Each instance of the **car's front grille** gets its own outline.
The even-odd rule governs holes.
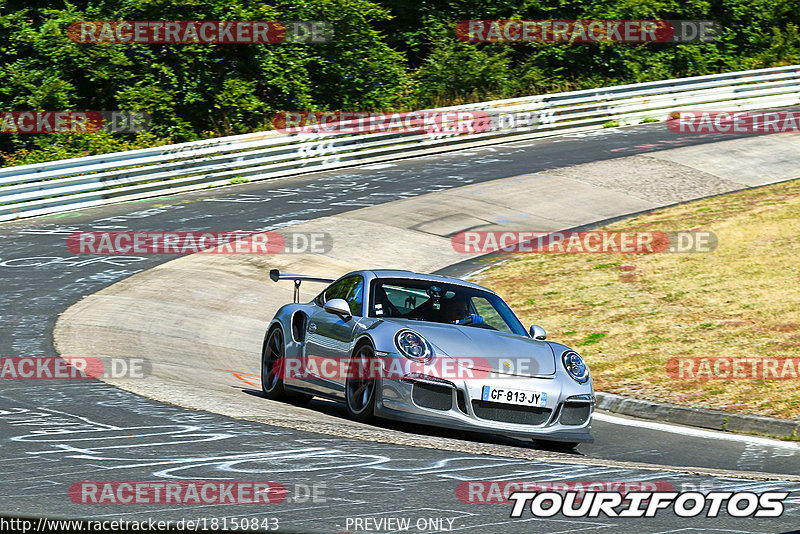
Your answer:
[[[588,420],[590,413],[590,403],[564,403],[560,417],[560,423],[564,425],[582,425]]]
[[[419,406],[426,408],[437,410],[451,410],[453,403],[453,389],[448,386],[440,386],[427,383],[417,382],[413,384],[412,395],[413,402]]]
[[[482,419],[508,423],[531,425],[542,425],[548,421],[551,413],[551,409],[545,408],[522,406],[477,400],[473,400],[471,405],[476,416]]]

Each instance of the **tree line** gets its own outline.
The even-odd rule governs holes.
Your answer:
[[[110,0],[76,1],[0,0],[0,110],[123,110],[147,112],[153,118],[150,130],[133,134],[0,134],[0,164],[13,165],[270,129],[272,115],[283,110],[410,110],[494,99],[797,63],[800,58],[800,0],[496,0],[282,0],[266,3],[260,0]],[[697,44],[645,43],[468,43],[455,38],[457,22],[470,19],[662,19],[714,20],[723,28],[717,42]],[[67,30],[75,21],[158,21],[163,20],[328,21],[335,35],[329,42],[308,44],[83,44],[69,39]]]

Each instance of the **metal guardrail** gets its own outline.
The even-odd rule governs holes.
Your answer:
[[[611,121],[635,122],[647,118],[665,119],[670,111],[726,109],[751,110],[800,104],[800,65],[788,66],[515,98],[430,110],[426,112],[481,111],[491,120],[488,130],[470,133],[429,133],[386,131],[363,133],[309,133],[287,134],[271,131],[28,165],[0,168],[0,221],[90,207],[107,203],[230,184],[232,179],[258,180],[521,140],[596,129]],[[535,116],[535,124],[510,127],[510,121],[519,114]]]

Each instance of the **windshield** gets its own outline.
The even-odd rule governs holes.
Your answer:
[[[487,291],[442,282],[407,279],[380,279],[373,281],[369,317],[386,318],[401,318],[413,320],[460,325],[467,327],[481,328],[527,336],[526,330],[505,302],[497,295]]]

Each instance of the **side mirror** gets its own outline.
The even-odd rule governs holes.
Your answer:
[[[532,325],[530,328],[530,333],[533,338],[537,340],[546,340],[546,334],[545,330],[541,327],[537,325]]]
[[[324,311],[340,316],[346,323],[351,317],[351,313],[350,308],[348,304],[345,300],[337,298],[326,301],[324,307]]]

